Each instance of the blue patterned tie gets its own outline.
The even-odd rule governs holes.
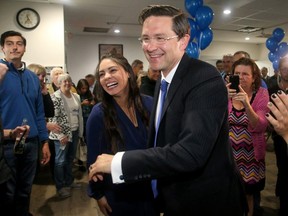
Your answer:
[[[156,142],[158,133],[158,129],[160,124],[160,121],[162,116],[162,112],[164,105],[165,100],[167,91],[167,88],[169,83],[167,82],[163,79],[161,82],[160,90],[161,90],[160,106],[158,116],[157,118],[155,132],[154,147],[156,147]],[[156,198],[158,194],[157,187],[157,181],[155,178],[151,183],[154,196],[154,198]]]

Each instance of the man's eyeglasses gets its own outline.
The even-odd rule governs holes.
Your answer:
[[[176,36],[167,37],[159,36],[149,38],[151,37],[141,37],[137,39],[139,40],[141,44],[145,45],[151,43],[152,39],[153,40],[158,44],[163,44],[167,42],[169,40],[176,38],[178,38],[178,35],[174,35]]]

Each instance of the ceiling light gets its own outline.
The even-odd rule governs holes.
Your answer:
[[[245,36],[245,40],[250,40],[250,37],[247,36],[246,38]]]
[[[116,34],[120,33],[120,30],[119,29],[115,29],[114,32],[114,33],[118,33]]]
[[[230,9],[226,9],[222,12],[226,15],[227,15],[231,14],[231,10]]]

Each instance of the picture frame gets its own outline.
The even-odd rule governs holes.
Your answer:
[[[123,45],[121,44],[99,44],[99,61],[104,54],[113,53],[113,52],[119,54],[123,56]]]

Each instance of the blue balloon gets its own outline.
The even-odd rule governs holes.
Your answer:
[[[279,59],[275,59],[273,62],[273,69],[276,71],[278,71],[279,65]]]
[[[213,33],[210,27],[207,28],[202,31],[201,39],[199,45],[200,43],[200,49],[203,50],[207,48],[209,46],[213,39]]]
[[[196,12],[199,7],[203,5],[203,0],[185,0],[185,7],[186,9],[192,17],[195,17]]]
[[[277,53],[275,52],[269,52],[268,57],[271,62],[272,62],[277,59],[279,59],[279,57]]]
[[[190,42],[187,47],[186,49],[186,53],[189,54],[187,55],[193,58],[198,59],[199,57],[200,52],[199,51],[198,46],[196,42]]]
[[[193,40],[198,33],[199,29],[198,26],[194,20],[190,18],[188,18],[188,21],[190,25],[190,40],[193,41]]]
[[[195,18],[196,22],[201,30],[202,30],[208,27],[212,22],[214,14],[212,9],[210,7],[206,6],[202,6],[201,8],[200,6],[196,12]]]
[[[267,39],[266,42],[266,47],[272,52],[274,52],[277,48],[278,47],[278,43],[274,37],[271,37]]]
[[[278,47],[277,53],[279,56],[280,57],[285,57],[283,56],[287,55],[288,51],[288,46],[286,42],[281,42]]]
[[[274,28],[273,34],[272,34],[274,38],[275,38],[277,42],[279,42],[284,38],[285,34],[284,30],[281,28],[276,28],[275,30]]]

